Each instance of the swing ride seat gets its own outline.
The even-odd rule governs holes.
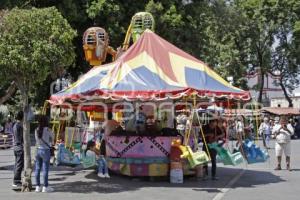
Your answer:
[[[236,152],[232,154],[227,150],[224,148],[220,146],[216,143],[211,143],[213,144],[208,144],[209,148],[214,149],[216,150],[219,157],[225,166],[226,165],[231,165],[235,166],[240,164],[243,163],[244,159],[241,153],[240,152]]]
[[[88,169],[95,168],[97,166],[96,162],[96,158],[92,156],[84,156],[86,155],[82,156],[81,161],[81,163],[84,169]]]
[[[56,165],[59,166],[75,166],[80,165],[80,160],[78,156],[73,154],[70,150],[66,149],[64,144],[59,144],[58,147],[56,158]]]
[[[74,143],[70,146],[74,149],[79,150],[81,149],[81,143],[79,142],[75,142],[77,143]]]
[[[245,140],[243,143],[243,148],[247,158],[248,164],[250,164],[264,162],[269,158],[269,155],[267,151],[265,150],[261,150],[257,145],[256,147],[255,143],[249,140]]]
[[[209,159],[207,155],[204,151],[201,151],[193,152],[190,146],[183,146],[181,147],[183,154],[180,156],[183,158],[187,158],[192,169],[193,168],[197,166],[197,165],[201,165],[209,162]]]

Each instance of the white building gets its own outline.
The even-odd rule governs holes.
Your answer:
[[[274,84],[278,78],[278,77],[272,75],[268,73],[264,77],[263,99],[263,104],[264,102],[265,106],[270,106],[270,102],[272,98],[284,97],[283,91],[282,90],[280,86],[277,86]],[[257,86],[261,81],[259,69],[255,72],[247,74],[247,76],[248,86],[252,97],[257,100],[259,93]]]
[[[271,107],[288,107],[288,101],[284,98],[286,97],[273,97],[271,100],[270,108]],[[295,108],[299,108],[300,110],[300,96],[296,96],[298,97],[291,97],[291,98],[293,102],[293,107]]]

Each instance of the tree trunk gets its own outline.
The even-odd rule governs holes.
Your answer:
[[[293,102],[289,95],[288,94],[284,85],[282,82],[282,81],[281,79],[279,84],[283,91],[285,97],[289,104],[288,107],[293,107]]]
[[[24,177],[22,183],[22,191],[31,191],[32,187],[31,176],[32,172],[31,155],[31,150],[30,131],[30,124],[28,120],[28,113],[29,109],[28,100],[28,92],[26,89],[22,88],[22,90],[20,87],[21,96],[22,94],[23,106],[23,111],[24,115],[23,122],[23,129],[24,149]]]
[[[260,70],[260,75],[259,79],[260,77],[259,89],[259,93],[257,101],[260,103],[262,103],[262,98],[264,86],[264,72],[263,74],[262,70]]]
[[[16,90],[16,85],[14,81],[12,82],[11,83],[9,87],[6,91],[6,94],[2,97],[0,97],[0,105],[7,101],[15,92]]]

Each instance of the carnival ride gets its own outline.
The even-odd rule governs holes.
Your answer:
[[[118,114],[119,122],[125,114],[121,112],[129,104],[133,105],[143,102],[151,102],[159,106],[165,103],[188,102],[193,102],[191,121],[196,120],[200,129],[200,133],[203,143],[207,146],[202,128],[202,124],[199,119],[197,103],[209,101],[215,99],[226,102],[246,101],[250,100],[250,93],[235,87],[224,80],[204,63],[171,44],[151,31],[154,27],[154,19],[150,13],[142,12],[133,16],[122,47],[123,55],[118,57],[114,62],[93,68],[68,88],[51,96],[49,101],[53,106],[66,107],[78,111],[76,113],[89,111],[104,112],[111,111]],[[192,131],[190,126],[182,137],[168,122],[173,120],[166,113],[165,117],[159,117],[161,122],[166,118],[165,125],[161,125],[170,132],[148,128],[143,133],[139,131],[132,132],[123,130],[106,137],[105,145],[108,164],[110,170],[129,176],[167,176],[169,171],[172,142],[180,139],[182,143],[180,147],[182,158],[187,158],[189,164],[185,171],[200,164],[204,164],[210,160],[210,155],[198,150],[197,146],[199,135]],[[106,53],[109,53],[107,34],[102,28],[92,28],[84,34],[84,47],[86,59],[92,65],[100,64],[105,61]],[[67,129],[64,138],[58,135],[63,131],[59,122],[57,140],[64,139],[65,147],[70,150],[78,148],[73,139],[78,137],[77,142],[82,143],[89,139],[96,138],[94,131],[86,127],[82,128]],[[241,163],[241,155],[224,152],[229,150],[219,150],[225,158],[224,164],[230,164],[235,165]],[[95,161],[87,160],[84,167],[88,167]],[[131,37],[134,43],[129,47]],[[108,105],[108,109],[103,108],[103,104]],[[174,111],[177,106],[171,106]],[[158,116],[156,111],[152,114]],[[120,105],[115,107],[116,102]]]
[[[105,30],[105,29],[98,27],[91,27],[84,32],[83,39],[83,48],[85,56],[85,58],[90,65],[95,66],[100,65],[104,62],[106,61],[107,54],[109,54],[112,56],[112,60],[114,61],[116,56],[116,52],[113,48],[109,46],[109,38],[108,34]]]
[[[146,29],[148,29],[154,31],[155,23],[154,19],[151,13],[147,12],[141,12],[137,13],[132,17],[131,22],[129,26],[126,34],[125,39],[123,43],[122,50],[125,51],[129,48],[130,44],[130,40],[132,39],[133,43],[135,43],[143,33]]]

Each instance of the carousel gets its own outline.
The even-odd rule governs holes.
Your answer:
[[[81,112],[99,113],[98,126],[103,122],[105,113],[114,112],[114,118],[120,123],[120,127],[105,138],[106,156],[109,169],[120,174],[131,176],[165,176],[169,175],[172,141],[180,140],[189,140],[184,144],[189,144],[190,134],[180,134],[176,129],[174,121],[174,114],[177,109],[182,109],[178,104],[192,101],[195,109],[198,102],[207,102],[213,99],[217,101],[247,101],[251,98],[249,93],[233,86],[227,82],[211,69],[206,64],[181,50],[148,29],[120,56],[112,63],[94,67],[68,88],[51,96],[49,101],[52,106],[68,107]],[[144,127],[133,126],[129,129],[130,120],[128,116],[135,116],[142,112],[146,115],[147,122]],[[85,131],[78,131],[78,141],[84,140]]]

